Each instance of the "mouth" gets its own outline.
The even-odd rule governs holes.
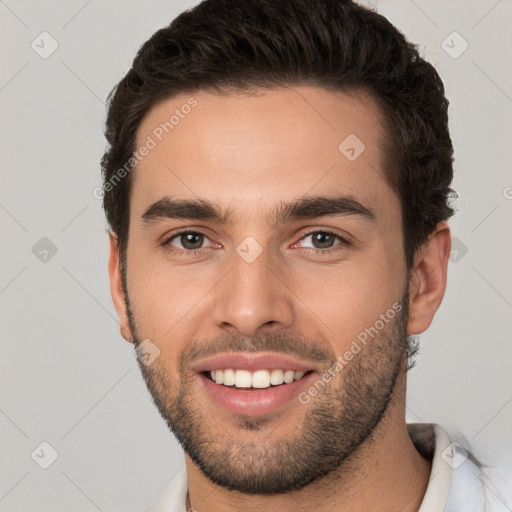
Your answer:
[[[227,368],[229,369],[221,369],[206,371],[202,373],[206,378],[219,385],[240,390],[245,390],[266,389],[277,386],[286,385],[299,380],[313,371],[312,370],[304,371],[295,370],[275,369],[271,370],[263,369],[257,370],[252,372],[248,370]]]
[[[305,362],[276,354],[258,354],[231,353],[220,355],[205,361],[195,369],[200,385],[206,397],[213,405],[233,414],[253,417],[273,413],[285,407],[300,405],[298,398],[299,393],[311,385],[317,371]]]

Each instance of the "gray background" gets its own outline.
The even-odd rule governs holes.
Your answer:
[[[1,165],[0,216],[3,249],[0,264],[0,311],[2,326],[0,369],[0,511],[140,511],[157,496],[184,462],[180,449],[152,404],[129,344],[120,337],[107,279],[108,240],[103,212],[92,191],[101,184],[99,163],[105,144],[102,132],[107,94],[128,69],[139,45],[193,2],[152,0],[133,2],[114,0],[24,1],[0,0],[1,67],[0,72]],[[436,422],[464,437],[484,462],[500,467],[512,458],[512,393],[510,364],[512,353],[512,229],[511,118],[512,96],[510,0],[437,1],[384,0],[372,3],[421,48],[443,77],[451,104],[451,129],[456,152],[456,180],[459,212],[451,222],[457,252],[452,253],[446,298],[430,330],[421,337],[422,348],[417,366],[409,373],[408,421]],[[33,40],[39,52],[51,50],[51,40],[40,32],[47,31],[59,46],[46,60],[30,46]],[[59,455],[47,470],[39,466],[50,461],[51,449],[39,443],[47,441]]]

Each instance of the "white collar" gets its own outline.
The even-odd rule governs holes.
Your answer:
[[[452,481],[452,468],[442,457],[443,452],[450,449],[450,440],[444,429],[438,425],[434,424],[428,424],[415,423],[407,425],[408,432],[414,444],[419,451],[430,452],[433,448],[433,453],[431,454],[432,466],[428,485],[418,512],[439,512],[444,511],[447,501]]]

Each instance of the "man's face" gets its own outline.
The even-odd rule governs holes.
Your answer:
[[[126,268],[127,314],[136,346],[148,338],[161,352],[150,364],[139,363],[156,405],[190,457],[214,483],[249,493],[275,493],[299,488],[337,468],[373,432],[392,397],[398,375],[404,371],[407,325],[407,285],[402,236],[400,201],[384,179],[382,146],[383,132],[375,103],[365,96],[331,93],[311,86],[256,94],[214,95],[204,92],[192,95],[197,104],[190,109],[190,96],[185,95],[162,101],[149,112],[138,130],[136,148],[153,146],[134,171]],[[172,128],[161,129],[174,113]]]

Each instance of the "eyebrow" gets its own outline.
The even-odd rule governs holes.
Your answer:
[[[340,217],[355,216],[367,221],[376,222],[375,212],[369,207],[364,205],[352,197],[344,195],[336,196],[306,196],[293,201],[282,201],[267,217],[268,224],[273,228],[290,221],[328,216]],[[166,219],[203,220],[208,220],[223,224],[235,223],[236,217],[232,209],[224,207],[203,199],[192,200],[176,199],[165,196],[148,207],[142,215],[143,225],[145,227]]]

